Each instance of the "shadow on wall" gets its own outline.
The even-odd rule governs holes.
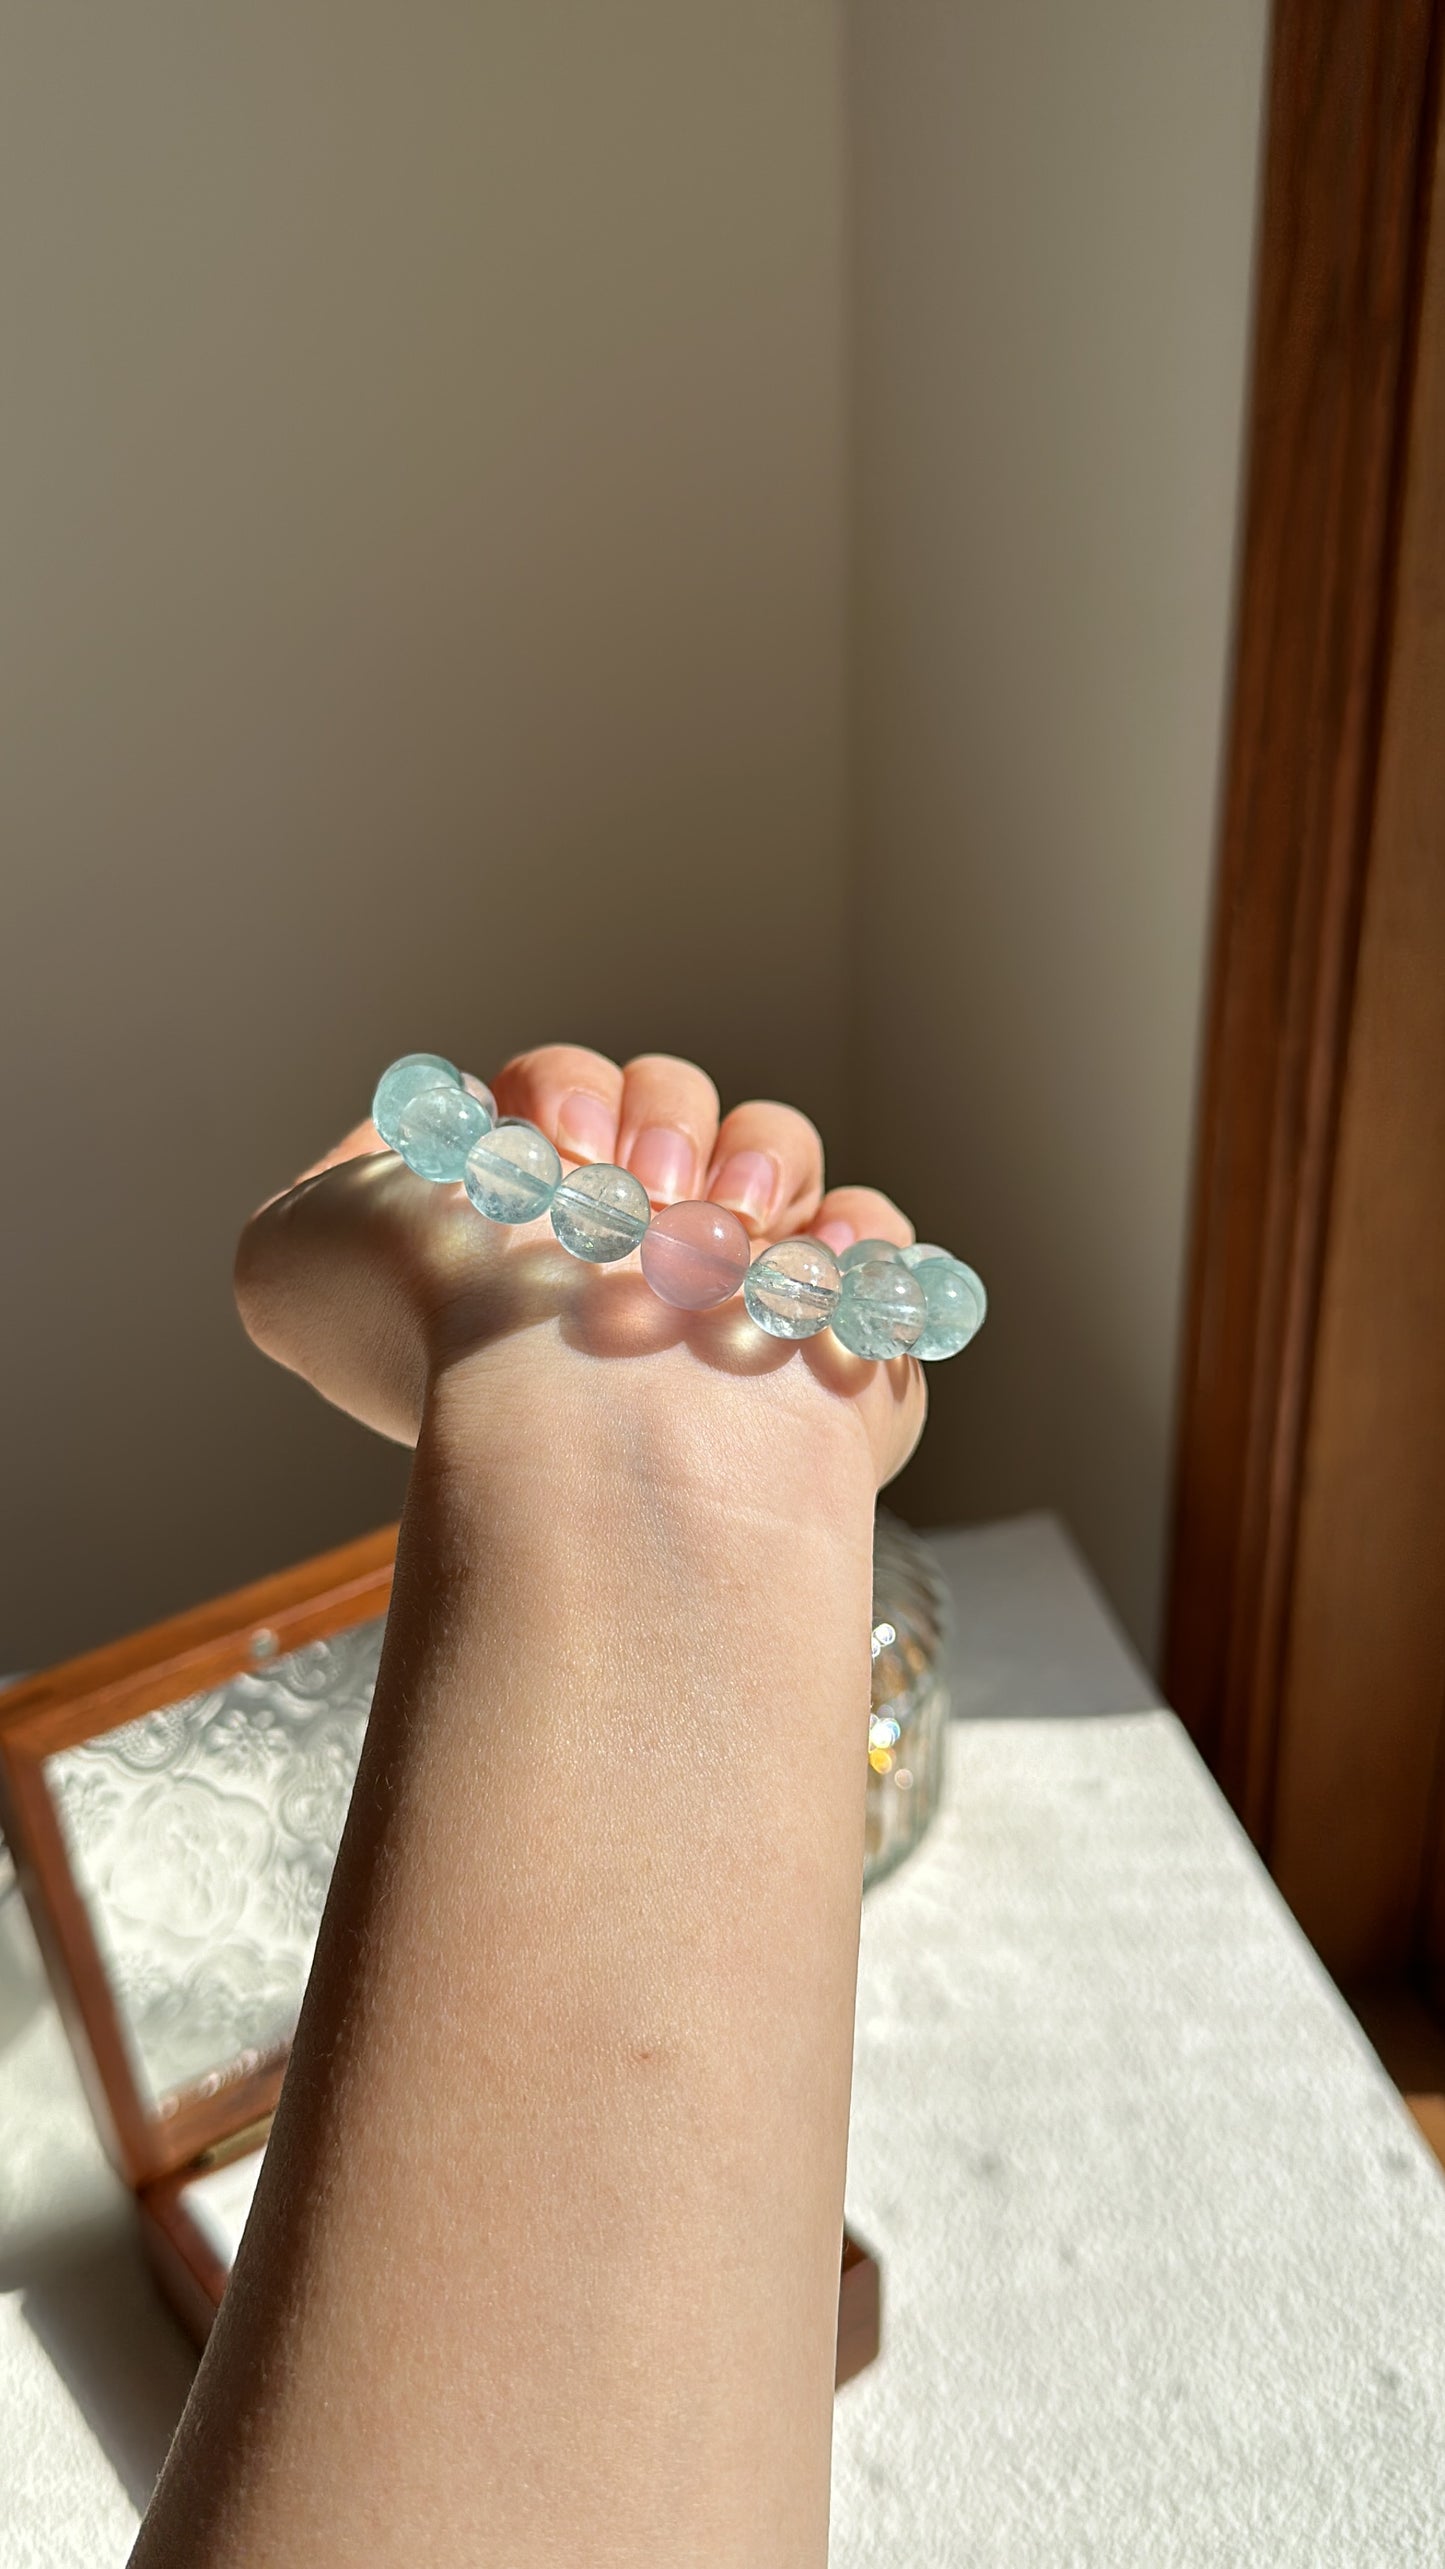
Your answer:
[[[0,1666],[37,1665],[357,1532],[396,1511],[403,1463],[263,1366],[242,1341],[229,1304],[231,1246],[244,1213],[364,1112],[379,1067],[406,1048],[439,1049],[484,1072],[517,1048],[565,1035],[613,1050],[696,1049],[729,1092],[795,1095],[836,1136],[842,1113],[842,252],[836,28],[803,0],[739,0],[723,13],[640,0],[621,45],[611,12],[420,9],[349,19],[345,87],[337,87],[333,20],[301,7],[194,19],[156,8],[98,20],[79,49],[60,18],[33,12],[0,101],[0,233],[16,275],[4,663],[11,957],[2,1025],[7,1094],[27,1094],[8,1173],[26,1250],[6,1268],[0,1324],[12,1355],[0,1537]]]

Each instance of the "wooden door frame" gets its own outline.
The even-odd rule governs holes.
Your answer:
[[[1267,91],[1243,541],[1183,1341],[1164,1675],[1166,1688],[1257,1842],[1269,1850],[1320,1302],[1361,923],[1370,867],[1440,84],[1443,0],[1356,0],[1348,10],[1320,9],[1317,0],[1276,0]]]

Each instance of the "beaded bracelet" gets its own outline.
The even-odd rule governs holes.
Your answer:
[[[661,1300],[688,1311],[712,1308],[741,1290],[749,1316],[767,1335],[801,1341],[829,1328],[854,1355],[879,1362],[907,1353],[932,1362],[958,1354],[977,1332],[987,1312],[984,1286],[971,1268],[935,1246],[862,1239],[836,1257],[821,1241],[802,1237],[777,1242],[752,1258],[747,1232],[733,1212],[708,1202],[684,1202],[653,1213],[645,1190],[633,1174],[610,1164],[582,1164],[564,1176],[558,1153],[542,1131],[522,1118],[498,1118],[490,1090],[437,1055],[409,1054],[381,1075],[371,1117],[383,1140],[417,1176],[434,1183],[462,1184],[473,1207],[490,1222],[513,1227],[548,1214],[559,1244],[581,1261],[609,1265],[639,1249],[643,1276]]]

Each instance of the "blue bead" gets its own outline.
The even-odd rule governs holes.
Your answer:
[[[398,1120],[416,1096],[436,1087],[461,1087],[461,1074],[443,1057],[420,1053],[403,1056],[385,1069],[374,1093],[371,1118],[382,1138],[393,1150],[399,1147],[397,1136]]]
[[[572,1255],[591,1263],[614,1263],[636,1249],[647,1231],[651,1210],[647,1193],[636,1177],[610,1163],[580,1166],[562,1180],[551,1203],[552,1226],[559,1241]]]
[[[978,1332],[987,1311],[986,1295],[981,1281],[970,1267],[942,1252],[914,1269],[917,1281],[923,1288],[927,1305],[927,1323],[914,1345],[913,1353],[925,1361],[939,1361],[960,1352]]]
[[[415,1174],[434,1183],[458,1183],[463,1177],[468,1155],[490,1125],[485,1108],[459,1085],[452,1087],[439,1086],[419,1091],[396,1119],[396,1151]]]
[[[490,1122],[494,1123],[498,1120],[496,1100],[489,1087],[472,1073],[461,1073],[461,1086],[484,1107]]]
[[[527,1224],[549,1209],[561,1178],[561,1162],[552,1144],[536,1126],[522,1119],[505,1119],[475,1142],[464,1166],[463,1181],[470,1202],[487,1220],[506,1225]]]
[[[839,1255],[839,1267],[845,1274],[860,1265],[878,1260],[897,1260],[901,1253],[895,1244],[879,1239],[865,1239],[854,1242]]]
[[[875,1361],[886,1361],[913,1348],[927,1321],[927,1304],[923,1286],[893,1253],[853,1267],[844,1274],[840,1299],[832,1324],[835,1335],[853,1354]]]
[[[946,1257],[950,1254],[937,1246],[929,1243],[915,1243],[898,1251],[897,1255],[911,1271],[917,1271],[924,1263]]]
[[[817,1334],[827,1326],[838,1304],[841,1286],[840,1263],[823,1244],[808,1238],[791,1238],[763,1250],[751,1265],[742,1287],[745,1305],[753,1321],[768,1334],[784,1340],[802,1340]]]

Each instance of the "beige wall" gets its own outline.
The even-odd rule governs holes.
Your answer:
[[[1228,631],[1266,1],[850,0],[856,473],[857,1087],[860,1152],[934,1234],[974,1257],[994,1293],[991,1322],[971,1356],[939,1377],[931,1436],[899,1495],[918,1517],[985,1516],[1040,1502],[1063,1509],[1146,1652],[1158,1610],[1193,1084]]]
[[[229,1248],[243,1210],[362,1109],[378,1065],[417,1044],[486,1064],[562,1031],[614,1048],[696,1047],[733,1095],[780,1088],[837,1131],[843,1080],[841,130],[837,28],[828,0],[510,0],[483,8],[143,0],[120,10],[21,0],[7,12],[0,96],[0,328],[9,430],[3,482],[3,1083],[8,1141],[0,1666],[40,1662],[378,1521],[398,1501],[398,1461],[253,1358],[230,1317]]]
[[[399,1462],[252,1357],[230,1318],[229,1245],[245,1207],[358,1111],[379,1061],[418,1043],[485,1065],[548,1034],[697,1050],[732,1095],[777,1088],[820,1117],[840,1167],[879,1178],[985,1269],[995,1316],[968,1362],[936,1378],[936,1425],[901,1497],[922,1518],[1060,1505],[1147,1648],[1157,1599],[1190,1112],[1229,599],[1264,0],[838,0],[513,0],[481,10],[142,1],[121,12],[26,0],[8,13],[0,94],[0,326],[9,416],[0,630],[6,931],[0,1069],[9,1111],[0,1665],[40,1661],[375,1522],[398,1501]],[[851,625],[855,719],[845,740],[845,630]]]

